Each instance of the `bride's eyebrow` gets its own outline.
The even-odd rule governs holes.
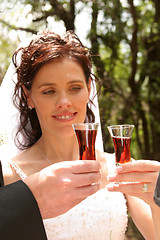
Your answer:
[[[71,81],[67,84],[78,83],[85,83],[81,80],[74,80],[72,81]]]
[[[42,87],[46,87],[50,86],[54,87],[57,85],[54,83],[43,83],[37,88],[40,89]],[[85,83],[83,81],[78,79],[79,80],[75,80],[68,82],[68,84],[77,83]]]
[[[45,83],[41,84],[38,88],[39,90],[41,87],[52,86],[56,86],[56,84],[52,83]]]

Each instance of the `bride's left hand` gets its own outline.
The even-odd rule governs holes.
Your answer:
[[[154,192],[156,185],[158,174],[160,171],[160,162],[151,160],[137,160],[130,163],[123,164],[117,167],[112,175],[108,175],[107,179],[108,179],[110,183],[107,187],[109,191],[113,191],[120,192],[124,193],[125,195],[129,195],[137,197],[143,200],[150,205],[155,204],[153,198]]]

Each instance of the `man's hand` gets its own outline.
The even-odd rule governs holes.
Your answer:
[[[32,192],[38,204],[43,219],[48,218],[52,218],[62,214],[66,212],[72,208],[86,198],[99,190],[101,184],[100,181],[101,177],[100,170],[101,167],[99,162],[94,160],[79,160],[75,161],[69,161],[57,163],[50,166],[42,170],[41,171],[26,178],[24,181],[28,186]]]

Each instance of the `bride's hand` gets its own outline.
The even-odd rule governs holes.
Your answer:
[[[38,173],[32,175],[25,179],[24,181],[28,186],[32,192],[36,199],[41,212],[42,218],[52,218],[62,214],[66,212],[72,208],[83,200],[90,195],[96,192],[100,187],[100,181],[101,177],[100,170],[101,167],[99,162],[94,160],[78,160],[76,161],[66,161],[54,164],[44,169]]]
[[[107,179],[111,182],[110,183],[107,187],[109,191],[119,191],[127,195],[129,195],[137,197],[143,200],[149,204],[150,205],[155,205],[153,198],[153,196],[158,176],[158,174],[160,170],[160,162],[151,160],[137,160],[130,163],[123,164],[117,167],[115,171],[112,175],[108,175]]]

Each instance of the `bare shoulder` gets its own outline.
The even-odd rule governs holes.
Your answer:
[[[4,179],[4,184],[6,185],[12,183],[16,181],[21,180],[21,178],[19,174],[17,172],[13,166],[13,164],[17,167],[21,169],[24,173],[27,165],[26,163],[30,160],[27,161],[27,159],[29,159],[28,151],[26,150],[17,154],[17,155],[10,159],[6,159],[2,161],[2,168]]]
[[[26,176],[28,176],[34,173],[35,173],[36,169],[38,169],[39,171],[38,166],[41,165],[37,163],[39,163],[39,159],[38,158],[35,150],[35,146],[33,144],[33,146],[25,150],[24,150],[12,159],[12,160],[21,170]]]
[[[7,160],[3,160],[2,163],[2,169],[4,180],[4,184],[6,185],[14,182],[20,180],[20,178],[13,169],[10,164],[10,163],[9,159],[5,159]]]

